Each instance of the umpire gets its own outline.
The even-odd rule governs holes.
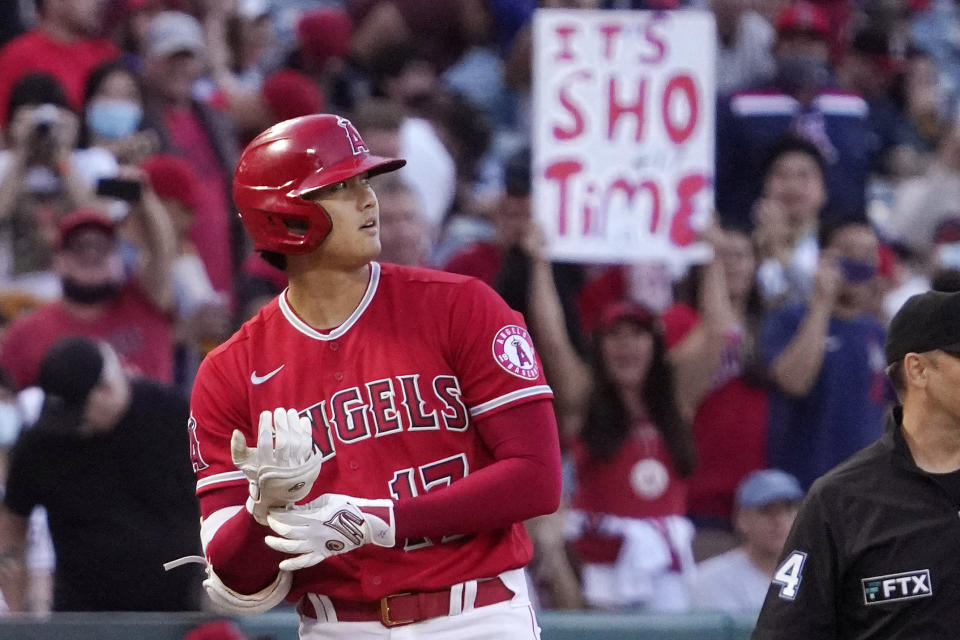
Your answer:
[[[752,638],[756,640],[793,639],[955,638],[960,628],[960,517],[960,293],[929,292],[911,297],[891,321],[885,347],[888,373],[902,404],[891,410],[883,436],[816,481],[805,499],[788,538]]]

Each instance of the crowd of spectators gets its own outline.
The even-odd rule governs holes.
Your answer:
[[[751,588],[773,575],[772,558],[803,493],[817,477],[881,434],[881,414],[895,399],[883,372],[885,324],[908,295],[928,289],[960,290],[960,39],[960,11],[953,0],[211,0],[14,0],[0,3],[0,452],[39,414],[35,389],[44,355],[62,337],[79,335],[105,342],[130,374],[167,385],[186,398],[202,357],[285,287],[285,273],[253,253],[231,205],[230,182],[239,149],[266,126],[299,115],[330,111],[350,117],[374,154],[407,158],[408,166],[378,183],[383,261],[448,270],[481,278],[524,314],[553,390],[566,463],[564,503],[559,513],[529,523],[536,547],[531,575],[541,607],[674,612],[727,606],[718,598],[737,570]],[[530,206],[531,16],[537,7],[713,11],[717,25],[716,216],[700,239],[712,247],[713,258],[673,280],[654,265],[551,264]],[[50,606],[49,597],[31,595],[12,605],[40,610]],[[25,537],[30,500],[17,504],[19,534]],[[747,612],[760,606],[754,589],[736,604]],[[30,529],[30,545],[42,545],[42,520]],[[49,574],[54,561],[30,565]]]

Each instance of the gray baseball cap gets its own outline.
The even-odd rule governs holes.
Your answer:
[[[736,506],[746,508],[759,508],[777,502],[797,502],[803,498],[804,492],[798,481],[793,475],[778,469],[765,469],[752,472],[745,477],[739,485],[736,494]]]
[[[203,51],[206,45],[203,29],[197,19],[186,13],[175,11],[165,11],[156,15],[149,23],[146,38],[145,53],[151,57],[168,57],[176,53],[185,52],[197,54]]]

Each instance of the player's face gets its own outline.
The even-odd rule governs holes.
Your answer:
[[[653,335],[628,319],[617,322],[602,334],[600,341],[601,356],[608,376],[617,387],[633,389],[643,384],[650,366],[654,347]]]
[[[368,177],[366,173],[335,183],[311,194],[308,198],[323,207],[331,219],[332,229],[317,251],[323,258],[325,265],[353,268],[365,265],[379,255],[381,248],[379,229],[379,205],[377,197],[370,184]]]

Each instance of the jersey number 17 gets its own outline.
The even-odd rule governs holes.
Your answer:
[[[469,474],[469,466],[465,454],[461,453],[453,456],[422,465],[416,469],[412,468],[403,469],[395,472],[393,479],[389,482],[389,489],[392,497],[397,500],[419,496],[418,484],[425,493],[435,488],[447,486]],[[404,550],[408,551],[433,546],[434,542],[429,538],[405,539]],[[441,542],[448,542],[462,537],[462,535],[452,535],[442,537]]]

